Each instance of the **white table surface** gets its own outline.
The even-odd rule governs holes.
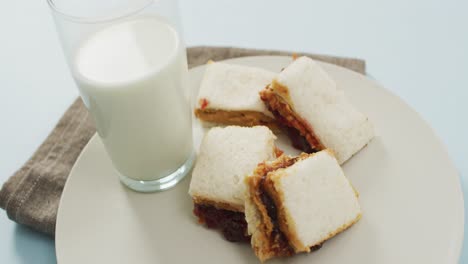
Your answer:
[[[411,1],[399,0],[374,1],[368,0],[345,1],[277,0],[180,0],[186,41],[188,45],[228,45],[245,47],[301,51],[366,58],[368,72],[390,90],[404,99],[430,123],[445,144],[460,173],[464,193],[468,193],[468,59],[468,0],[415,0]],[[27,1],[5,1],[0,2],[0,122],[0,184],[4,181],[31,156],[33,152],[45,138],[65,110],[78,94],[65,63],[52,20],[45,0]],[[54,243],[52,239],[11,222],[6,216],[5,211],[0,211],[0,263],[55,263]],[[468,263],[468,245],[464,245],[461,263]]]

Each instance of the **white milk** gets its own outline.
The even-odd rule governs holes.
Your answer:
[[[176,31],[169,25],[153,17],[144,17],[115,24],[95,33],[82,43],[71,62],[74,75],[86,104],[95,120],[98,132],[117,170],[125,176],[138,180],[154,180],[168,175],[184,164],[192,152],[191,114],[187,86],[187,65],[185,51]]]

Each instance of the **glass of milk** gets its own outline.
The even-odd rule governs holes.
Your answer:
[[[131,189],[143,192],[163,190],[172,187],[184,177],[191,169],[194,157],[192,142],[191,109],[187,82],[188,74],[185,47],[182,39],[177,0],[48,0],[58,31],[66,59],[84,103],[93,117],[98,133],[113,164],[122,182]]]

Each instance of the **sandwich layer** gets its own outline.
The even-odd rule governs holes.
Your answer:
[[[269,108],[276,111],[276,116],[280,115],[288,127],[295,129],[297,133],[304,137],[310,148],[304,150],[309,152],[326,148],[333,150],[338,161],[342,164],[367,144],[374,136],[373,128],[368,118],[356,109],[345,96],[343,91],[339,90],[334,80],[312,59],[305,57],[301,57],[294,61],[279,74],[262,94],[262,98]]]
[[[246,198],[246,219],[248,223],[248,233],[252,236],[251,243],[255,253],[262,262],[274,257],[290,256],[294,254],[294,251],[287,241],[285,236],[280,229],[277,217],[277,209],[273,201],[269,195],[265,193],[264,183],[267,174],[271,171],[289,166],[295,162],[295,159],[282,154],[278,159],[271,163],[264,162],[259,164],[252,176],[245,179],[247,187]]]
[[[240,125],[244,126],[267,125],[273,129],[275,121],[272,115],[267,109],[258,96],[258,92],[271,82],[276,74],[263,69],[252,67],[213,62],[208,64],[203,78],[201,84],[198,96],[198,104],[195,110],[195,115],[200,119],[206,122],[228,125]]]
[[[225,125],[252,126],[263,125],[269,127],[270,129],[277,130],[278,128],[277,124],[274,118],[265,114],[261,112],[253,111],[230,111],[217,109],[207,108],[204,109],[198,108],[195,111],[195,116],[201,120],[206,122]]]

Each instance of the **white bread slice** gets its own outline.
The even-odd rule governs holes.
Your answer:
[[[273,187],[277,194],[276,200],[280,203],[278,207],[281,215],[280,219],[282,230],[288,238],[290,245],[294,247],[296,252],[309,252],[311,247],[322,244],[326,240],[345,230],[359,220],[361,216],[361,211],[356,192],[345,175],[331,151],[324,150],[299,160],[291,166],[283,169],[279,169],[268,174],[268,179],[273,183]]]
[[[280,96],[287,102],[294,112],[312,128],[315,135],[324,147],[330,149],[334,152],[339,163],[342,164],[362,148],[373,138],[374,134],[373,126],[366,116],[357,110],[347,99],[342,91],[337,89],[335,81],[313,60],[307,57],[300,57],[294,61],[279,74],[274,80],[270,86],[276,94]]]
[[[258,93],[268,85],[277,74],[263,69],[253,67],[214,62],[207,64],[197,99],[198,103],[206,102],[206,109],[222,110],[227,111],[248,111],[259,112],[271,117],[274,117],[267,109],[259,97]],[[197,105],[198,109],[202,105]]]
[[[222,128],[218,127],[210,129],[205,135],[202,141],[199,154],[192,175],[189,192],[195,202],[210,204],[218,208],[243,212],[244,210],[244,195],[245,189],[244,178],[252,173],[257,164],[265,160],[270,160],[275,158],[275,147],[274,142],[276,138],[274,134],[265,126],[246,127],[232,126]]]

